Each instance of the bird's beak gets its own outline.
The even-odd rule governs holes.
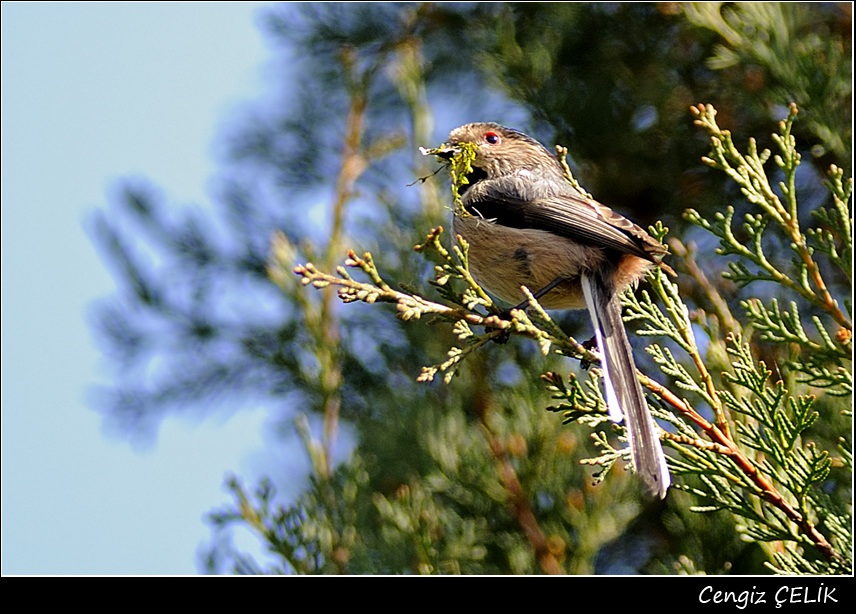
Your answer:
[[[435,148],[430,148],[420,147],[420,153],[425,156],[430,155],[434,155],[447,161],[451,159],[455,155],[460,152],[460,148],[454,146],[443,144],[439,147]]]

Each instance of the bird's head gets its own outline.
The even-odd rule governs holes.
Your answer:
[[[435,155],[452,164],[459,155],[469,153],[472,170],[466,174],[469,185],[486,178],[497,177],[517,171],[526,170],[541,172],[554,171],[561,175],[561,168],[556,160],[543,145],[520,131],[491,122],[468,123],[451,131],[445,143],[438,148],[421,150],[424,155]]]

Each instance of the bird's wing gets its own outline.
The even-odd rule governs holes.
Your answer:
[[[635,255],[653,262],[658,262],[667,250],[643,229],[605,206],[570,189],[559,194],[533,198],[534,195],[524,195],[506,185],[494,184],[484,180],[482,189],[475,190],[471,200],[465,204],[470,213],[484,217],[500,224],[516,228],[530,228],[543,230],[591,245],[600,246]]]

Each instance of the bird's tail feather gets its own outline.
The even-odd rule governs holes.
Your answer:
[[[664,498],[670,484],[670,477],[658,433],[658,429],[649,410],[640,384],[636,376],[636,370],[621,314],[620,298],[604,285],[599,278],[582,275],[582,287],[587,307],[594,327],[596,340],[602,359],[601,363],[608,410],[610,419],[618,423],[624,416],[634,468],[652,494]]]

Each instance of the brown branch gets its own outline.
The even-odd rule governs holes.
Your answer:
[[[343,239],[343,224],[346,205],[352,199],[356,182],[366,168],[366,162],[360,151],[363,137],[363,122],[367,100],[363,87],[354,87],[350,89],[351,98],[346,123],[340,166],[336,181],[332,206],[332,223],[326,251],[323,258],[328,269],[333,267]],[[336,439],[341,403],[340,389],[343,377],[342,370],[336,355],[341,333],[338,319],[334,317],[333,293],[327,289],[323,295],[318,323],[321,328],[317,332],[316,354],[321,368],[319,379],[323,400],[323,435],[324,465],[321,469],[325,478],[330,475],[334,443]],[[342,61],[345,72],[352,77],[356,59],[352,53],[343,52]]]
[[[797,225],[797,220],[792,220],[785,226],[789,231],[790,237],[794,244],[819,294],[820,306],[832,316],[834,320],[846,330],[852,330],[852,323],[841,310],[837,302],[832,296],[821,274],[820,270],[809,249],[804,236]]]
[[[363,301],[370,303],[377,302],[395,303],[402,319],[418,318],[427,313],[439,315],[454,320],[463,320],[471,324],[503,329],[510,328],[512,323],[494,315],[485,316],[460,308],[456,308],[425,299],[421,296],[394,290],[388,287],[384,288],[347,278],[339,277],[318,271],[312,263],[295,265],[293,272],[302,277],[301,283],[305,285],[311,284],[318,288],[333,286],[340,286],[339,296],[344,302]],[[361,261],[350,250],[349,259],[351,266],[358,266]]]
[[[728,425],[714,380],[703,357],[700,353],[686,308],[678,299],[678,289],[676,284],[668,280],[661,271],[654,271],[651,281],[655,292],[662,300],[671,318],[671,322],[679,338],[677,339],[692,361],[705,389],[707,400],[713,410],[718,425],[728,434]]]
[[[506,451],[488,423],[487,416],[487,399],[482,396],[476,403],[476,410],[487,443],[497,463],[497,469],[500,480],[508,496],[515,520],[533,549],[538,563],[544,573],[551,575],[564,575],[566,572],[552,551],[534,513],[518,476],[512,464],[508,459]]]
[[[348,251],[347,265],[360,268],[371,277],[374,285],[358,282],[346,276],[337,277],[319,272],[311,263],[295,266],[294,272],[303,277],[302,283],[322,288],[332,285],[340,286],[339,297],[348,302],[358,300],[372,303],[377,301],[396,303],[400,317],[406,319],[417,318],[426,313],[434,313],[452,320],[462,320],[468,323],[532,337],[540,338],[540,330],[531,325],[521,325],[517,318],[506,320],[495,315],[485,316],[460,308],[454,308],[390,288],[379,276],[367,253],[365,259],[359,259],[353,251]],[[680,441],[730,458],[758,489],[761,497],[783,512],[788,519],[794,522],[825,557],[841,561],[841,557],[812,523],[783,498],[771,482],[738,447],[727,431],[706,420],[686,401],[661,384],[637,371],[641,383],[700,429],[712,443],[689,439]],[[512,465],[508,462],[501,444],[490,430],[483,407],[479,415],[491,450],[499,465],[499,476],[507,492],[518,523],[535,550],[541,568],[547,573],[564,573],[560,565],[550,550]],[[598,357],[586,348],[565,339],[559,341],[576,351],[585,359]]]
[[[796,207],[794,182],[794,173],[788,173],[790,184],[787,188],[787,195],[792,205],[790,211],[783,206],[779,197],[775,194],[763,169],[763,164],[757,153],[754,139],[750,139],[750,153],[747,157],[740,153],[734,145],[729,131],[720,129],[715,120],[716,110],[710,105],[701,104],[689,108],[697,119],[693,122],[711,134],[712,154],[716,159],[703,158],[706,163],[723,171],[745,190],[747,195],[756,190],[764,201],[748,199],[760,206],[764,214],[774,219],[776,223],[792,241],[817,291],[811,289],[785,275],[765,262],[760,263],[777,282],[793,290],[828,313],[840,325],[847,330],[852,330],[852,323],[842,311],[831,295],[802,232],[795,214]],[[782,122],[783,127],[787,125],[784,137],[790,137],[790,127],[787,122],[792,122],[797,112],[796,104],[790,103],[790,119]],[[739,173],[729,165],[726,157],[736,162],[747,174]],[[774,134],[774,138],[781,144],[783,140]],[[782,144],[782,154],[786,155],[786,147]],[[717,151],[719,145],[723,150]],[[796,169],[795,164],[790,170]],[[757,187],[752,184],[757,181]],[[782,170],[789,170],[782,166]]]
[[[699,426],[708,438],[719,447],[712,449],[708,443],[700,441],[696,447],[714,451],[731,459],[760,491],[762,497],[781,511],[807,535],[819,552],[829,559],[843,561],[841,556],[811,522],[785,500],[768,478],[760,472],[749,458],[741,451],[733,440],[717,426],[707,421],[684,399],[680,399],[666,387],[645,376],[641,377],[642,384],[683,415]],[[687,442],[694,446],[693,442]]]
[[[695,257],[695,245],[691,244],[687,245],[677,239],[671,239],[668,246],[676,256],[681,258],[686,265],[688,273],[697,283],[706,297],[710,300],[723,328],[727,331],[736,332],[740,330],[734,317],[727,303],[718,290],[698,264]]]

